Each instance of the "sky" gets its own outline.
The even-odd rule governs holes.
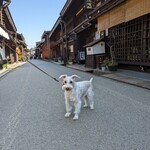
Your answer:
[[[36,42],[41,41],[41,37],[44,31],[46,31],[51,30],[57,20],[62,9],[67,0],[11,0],[11,2],[9,6],[9,9],[16,27],[17,29],[17,33],[22,33],[25,38],[26,44],[27,44],[29,49],[35,47],[36,43]]]

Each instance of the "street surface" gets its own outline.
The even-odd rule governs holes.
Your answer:
[[[92,76],[93,78],[95,108],[92,112],[89,108],[82,108],[79,120],[73,122],[73,115],[69,118],[65,118],[65,105],[63,92],[60,84],[41,72],[30,64],[28,63],[14,70],[2,78],[0,80],[0,150],[150,150],[150,92],[149,90],[126,84],[91,74],[75,70],[48,62],[37,60],[33,60],[31,61],[52,76],[57,78],[62,74],[67,74],[69,75],[76,74],[81,77],[81,80],[89,80]]]

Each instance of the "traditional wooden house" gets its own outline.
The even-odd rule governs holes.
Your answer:
[[[21,34],[17,33],[17,44],[16,49],[17,55],[16,53],[17,59],[18,60],[22,60],[23,59],[24,61],[25,57],[28,57],[27,51],[27,47],[23,34]]]
[[[65,28],[64,27],[60,21],[60,19],[59,17],[53,27],[49,36],[50,42],[50,52],[53,60],[54,59],[56,61],[61,61],[66,62],[65,55],[66,57],[65,48],[65,40],[64,42],[65,38],[65,31],[64,33]]]
[[[147,72],[150,66],[150,32],[150,1],[148,0],[142,0],[144,1],[136,0],[106,0],[89,13],[88,15],[91,19],[89,20],[93,20],[95,17],[97,21],[97,34],[101,40],[102,38],[106,39],[104,40],[106,45],[106,55],[109,55],[109,50],[111,45],[116,61],[121,65],[129,68],[136,69],[144,68]]]
[[[96,37],[97,31],[97,18],[93,17],[92,18],[89,14],[100,5],[107,2],[103,0],[99,0],[93,1],[89,0],[81,1],[80,0],[76,1],[68,0],[60,13],[60,17],[55,24],[53,30],[52,34],[54,38],[55,36],[54,40],[56,40],[56,44],[58,49],[56,52],[56,56],[59,52],[63,58],[63,59],[71,57],[76,63],[80,63],[84,64],[89,67],[95,67],[95,53],[91,54],[92,53],[87,53],[86,49],[86,45],[92,42],[99,39]],[[96,53],[97,55],[102,53],[102,54],[105,53],[105,44],[104,42],[101,46],[101,48],[103,44],[104,49],[103,53],[101,51]]]
[[[50,38],[53,37],[52,39],[55,44],[51,50],[55,51],[55,58],[60,56],[64,59],[68,59],[70,57],[74,58],[74,62],[81,63],[85,63],[85,66],[93,68],[96,68],[98,63],[100,59],[105,59],[105,57],[110,57],[110,47],[112,47],[113,54],[116,60],[120,65],[129,67],[138,68],[144,68],[148,70],[150,66],[150,27],[150,1],[148,0],[90,0],[86,0],[82,1],[78,0],[67,0],[67,1],[62,10],[59,17],[52,30]]]
[[[42,43],[41,47],[42,57],[44,59],[50,59],[50,42],[49,37],[50,31],[44,31],[42,36],[41,39]]]
[[[37,46],[37,51],[41,51],[36,53],[41,53],[40,56],[41,54],[40,58],[48,60],[50,59],[54,59],[55,57],[55,52],[56,51],[52,50],[56,48],[56,45],[53,43],[57,43],[53,41],[55,41],[55,40],[51,38],[51,39],[49,38],[51,34],[51,31],[44,31],[42,36],[41,37],[41,41],[37,43],[37,44],[36,48]]]
[[[12,63],[16,61],[16,51],[15,53],[16,47],[16,41],[17,35],[16,33],[17,29],[15,25],[10,12],[8,7],[2,7],[0,11],[0,19],[1,29],[5,30],[6,32],[6,34],[4,34],[8,36],[3,36],[5,38],[1,38],[1,43],[3,51],[2,54],[3,52],[3,56],[4,58],[2,59],[6,59],[10,62],[8,63]],[[2,31],[1,34],[2,35]]]
[[[36,42],[36,46],[34,50],[32,51],[31,55],[34,55],[35,58],[42,59],[43,58],[42,53],[42,46],[44,42],[45,41],[40,40],[42,41]]]
[[[98,23],[98,32],[103,32],[104,34],[108,33],[109,39],[109,45],[111,45],[113,50],[115,54],[115,57],[119,64],[130,67],[138,69],[139,68],[143,68],[148,71],[148,70],[150,66],[150,17],[150,1],[148,0],[132,0],[118,1],[118,2],[114,0],[113,4],[113,6],[115,2],[118,3],[116,6],[111,9],[106,11],[102,14],[97,17]]]
[[[5,59],[5,49],[4,42],[5,40],[9,40],[9,36],[8,33],[4,27],[0,24],[0,54],[2,57],[2,59]]]

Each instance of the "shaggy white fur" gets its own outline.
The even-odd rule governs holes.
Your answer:
[[[71,102],[73,102],[75,109],[74,115],[75,114],[73,119],[75,120],[79,118],[79,114],[80,112],[82,99],[84,99],[84,107],[88,107],[88,103],[89,103],[90,109],[94,109],[94,104],[93,97],[94,95],[92,83],[93,78],[92,78],[88,81],[75,82],[76,77],[77,78],[81,78],[76,75],[69,76],[65,75],[61,75],[59,78],[59,79],[63,79],[63,83],[62,90],[64,90],[65,101],[66,107],[66,112],[65,117],[69,117],[71,115],[72,105],[71,107]]]

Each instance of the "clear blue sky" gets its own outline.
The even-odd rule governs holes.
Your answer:
[[[22,33],[24,35],[28,48],[34,47],[36,42],[37,42],[41,40],[41,37],[44,31],[51,30],[52,28],[59,16],[59,14],[67,0],[24,0],[11,0],[9,7],[12,17],[16,26],[17,30],[18,33]]]

